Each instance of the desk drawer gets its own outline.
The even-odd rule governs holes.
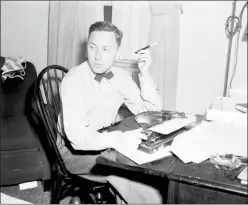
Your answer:
[[[169,185],[168,204],[203,204],[201,203],[209,204],[219,203],[222,204],[247,204],[248,202],[247,198],[246,196],[238,195],[234,193],[230,193],[218,190],[210,189],[203,187],[187,184],[182,183],[178,182],[171,181],[170,180]]]

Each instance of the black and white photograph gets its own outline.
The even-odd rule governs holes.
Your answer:
[[[248,204],[247,168],[247,1],[54,1],[0,1],[0,129],[0,182],[1,204]]]

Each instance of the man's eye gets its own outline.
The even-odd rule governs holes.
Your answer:
[[[111,50],[107,48],[104,48],[105,53],[106,52],[109,52]]]
[[[91,49],[95,49],[95,46],[91,44],[89,44],[89,48]]]

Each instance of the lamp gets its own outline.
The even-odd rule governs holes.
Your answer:
[[[248,32],[247,28],[247,24],[246,26],[246,31],[244,33],[242,41],[243,39],[243,41],[247,41]]]
[[[232,16],[229,16],[226,23],[226,27],[227,37],[229,38],[228,49],[226,65],[225,80],[224,85],[224,89],[223,96],[226,97],[227,97],[228,94],[227,90],[231,88],[231,84],[235,73],[237,62],[238,49],[240,32],[242,25],[242,18],[244,10],[247,5],[247,2],[246,2],[241,11],[239,15],[239,17],[235,16],[236,8],[236,0],[234,0],[232,8]],[[228,86],[228,82],[230,63],[231,56],[232,42],[233,38],[236,33],[237,32],[238,32],[237,43],[235,57],[235,63],[234,72],[232,78],[231,77],[229,88]]]
[[[231,21],[231,26],[230,26],[231,28],[229,32],[229,36],[227,37],[229,37],[228,50],[227,54],[226,69],[225,75],[224,90],[223,96],[226,97],[227,95],[227,88],[229,72],[230,62],[231,53],[232,43],[233,37],[235,33],[233,32],[234,26],[234,21],[236,9],[236,1],[235,1],[231,4],[233,5],[232,8],[232,17],[231,15],[228,19],[232,20]],[[228,29],[228,20],[226,24],[226,29]]]

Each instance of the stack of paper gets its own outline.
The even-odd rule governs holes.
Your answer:
[[[118,151],[133,161],[138,164],[142,164],[157,160],[161,158],[166,157],[171,155],[170,149],[169,145],[168,147],[162,148],[154,153],[150,154],[144,152],[137,149],[138,150],[132,150],[124,148],[125,147],[116,148],[117,150]],[[195,117],[191,117],[189,118],[175,118],[171,120],[166,121],[153,127],[148,129],[162,134],[169,134],[196,121]],[[138,137],[145,140],[146,136],[144,134],[145,138],[141,138],[143,136],[137,133],[140,133],[142,129],[141,128],[133,130],[125,132],[127,133],[134,136],[135,137],[139,136]]]
[[[192,162],[199,163],[207,159],[212,155],[219,154],[234,154],[234,155],[247,157],[247,127],[243,126],[236,125],[232,123],[215,121],[213,122],[204,122],[200,125],[192,129],[177,136],[174,140],[171,145],[171,151],[176,155],[185,163]]]
[[[220,110],[208,109],[207,112],[207,120],[215,121],[228,122],[234,122],[238,119],[245,119],[247,116],[248,115],[243,113],[237,112],[224,111]]]

